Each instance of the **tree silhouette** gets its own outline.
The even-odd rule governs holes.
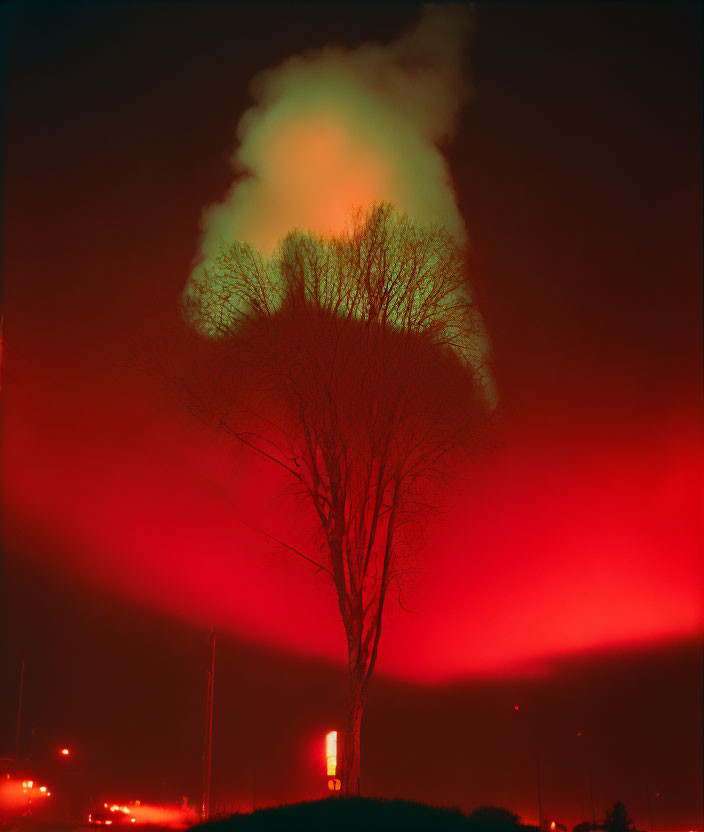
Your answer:
[[[626,807],[623,802],[618,801],[609,809],[607,809],[603,827],[608,832],[636,832],[634,824],[628,814]]]
[[[286,546],[327,577],[334,591],[346,635],[350,684],[347,741],[342,766],[343,793],[359,791],[361,724],[369,681],[376,663],[385,606],[390,592],[399,600],[415,569],[413,561],[428,517],[438,505],[457,450],[484,447],[492,417],[487,403],[482,321],[466,292],[463,253],[443,227],[417,225],[385,203],[355,214],[346,232],[334,238],[293,231],[270,259],[244,243],[224,247],[212,265],[195,274],[184,297],[187,320],[202,335],[197,373],[177,378],[185,402],[196,415],[264,457],[284,471],[302,511],[307,511],[319,532],[317,552]]]

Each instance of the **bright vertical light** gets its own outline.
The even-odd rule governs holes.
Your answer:
[[[326,751],[327,773],[328,777],[335,777],[337,770],[337,731],[332,731],[326,734]]]

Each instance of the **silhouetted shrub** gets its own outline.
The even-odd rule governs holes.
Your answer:
[[[475,809],[468,815],[468,822],[474,829],[498,829],[511,828],[519,825],[521,820],[520,816],[505,808],[493,806],[483,806]]]
[[[626,808],[623,802],[618,801],[609,809],[607,809],[603,827],[608,832],[636,832],[634,824],[629,816]]]
[[[573,832],[593,832],[596,830],[602,830],[604,829],[603,825],[599,824],[595,824],[591,821],[583,821],[573,827]]]

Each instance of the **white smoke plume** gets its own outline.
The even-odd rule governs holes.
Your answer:
[[[337,232],[343,228],[352,209],[377,201],[388,201],[417,221],[442,223],[462,243],[466,237],[446,161],[438,147],[452,137],[457,114],[469,91],[463,64],[463,54],[472,19],[467,7],[458,5],[426,6],[416,27],[389,45],[365,44],[351,51],[332,47],[292,58],[254,78],[251,89],[257,103],[239,121],[233,165],[237,178],[223,202],[209,207],[203,215],[202,261],[213,259],[222,245],[238,240],[253,245],[268,256],[287,233],[295,228],[317,232]]]

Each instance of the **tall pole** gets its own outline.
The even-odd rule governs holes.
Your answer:
[[[256,809],[256,773],[257,775],[256,766],[256,761],[252,758],[252,811],[254,812]]]
[[[536,751],[536,764],[537,786],[538,807],[539,815],[539,825],[541,829],[543,824],[542,801],[541,769],[540,768],[540,755],[539,751]]]
[[[21,720],[23,696],[24,663],[23,657],[21,661],[19,690],[17,714],[17,718],[15,744],[15,749],[14,760],[16,766],[19,761],[19,754],[21,730]]]
[[[593,826],[596,827],[596,817],[594,796],[592,775],[591,772],[591,766],[589,772],[589,789]]]
[[[650,825],[650,832],[653,832],[654,828],[653,819],[652,807],[650,795],[650,791],[648,781],[646,777],[645,782],[645,788]]]
[[[596,818],[593,783],[591,741],[592,737],[591,730],[587,730],[587,739],[584,743],[584,757],[589,794],[592,820],[592,824],[595,829],[597,825]],[[584,736],[581,731],[577,733],[578,737]]]
[[[201,811],[202,820],[207,821],[210,814],[210,804],[212,757],[213,700],[214,696],[215,661],[215,651],[216,635],[214,627],[210,633],[209,640],[211,653],[210,658],[210,668],[208,672],[207,689],[207,696],[204,745],[203,756],[203,791]]]

